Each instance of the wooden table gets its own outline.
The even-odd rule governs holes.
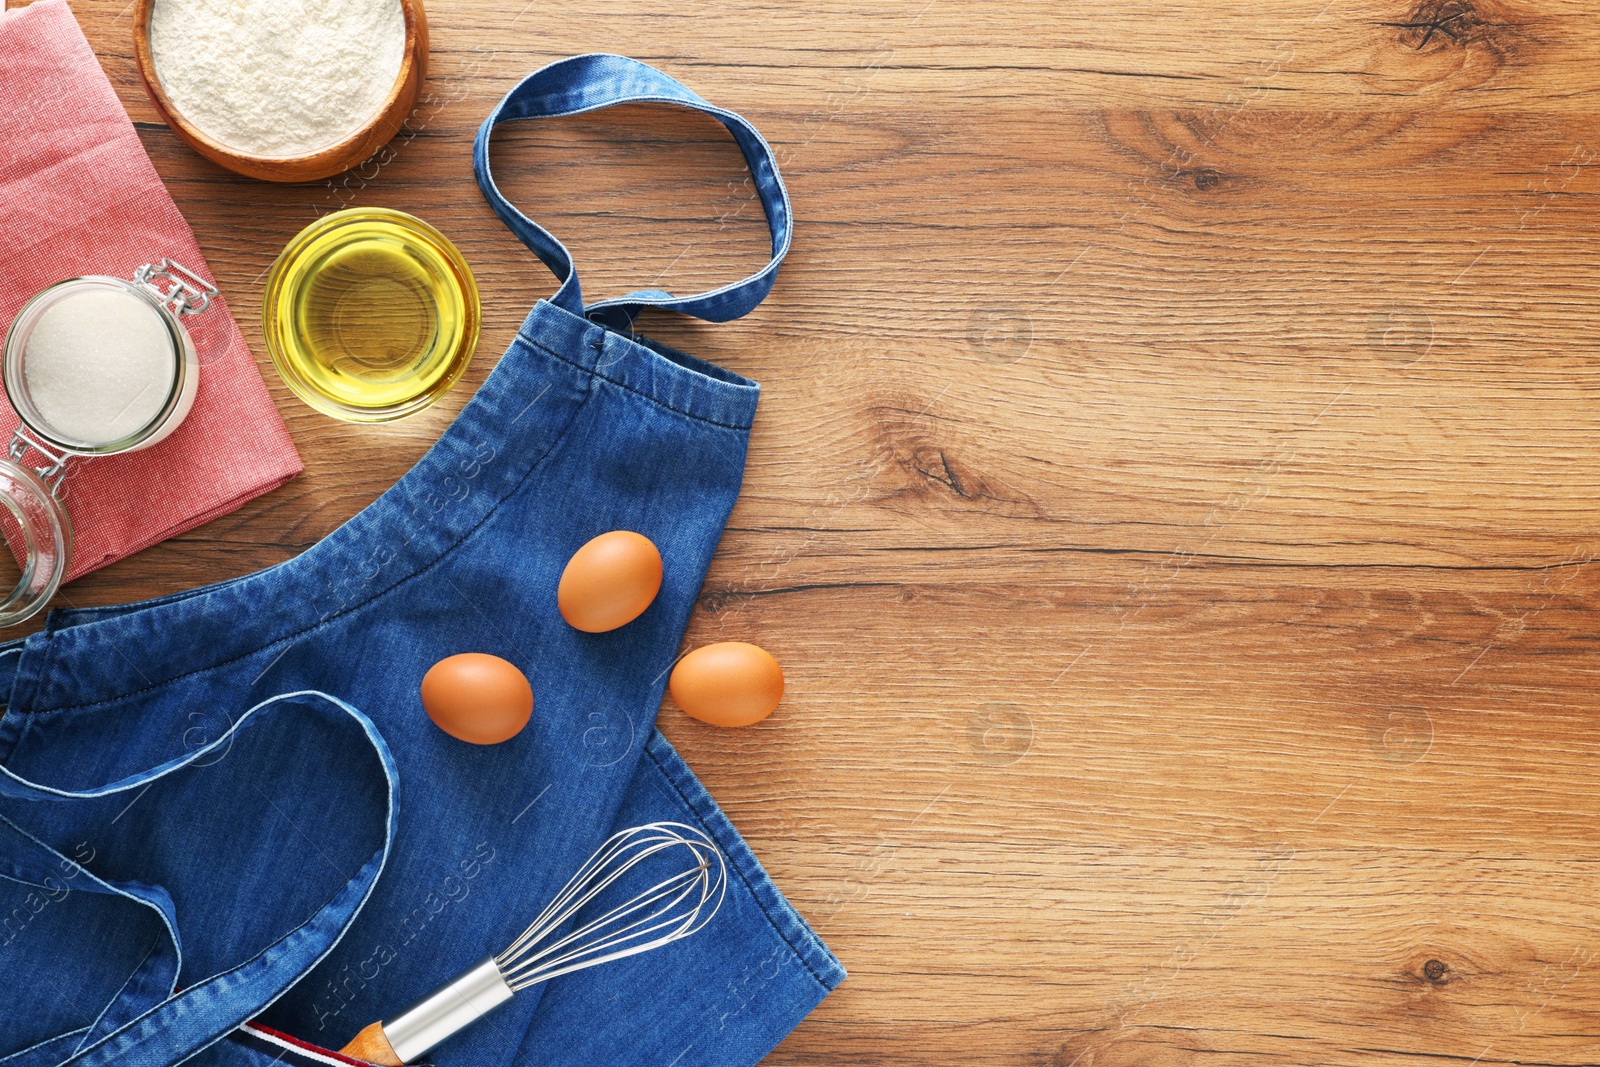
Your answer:
[[[1571,0],[1234,0],[712,4],[434,0],[430,94],[382,160],[326,184],[281,188],[236,178],[197,158],[155,119],[133,72],[126,0],[73,4],[237,312],[308,465],[302,478],[231,516],[73,584],[62,601],[87,606],[159,594],[280,562],[326,534],[404,473],[466,401],[551,278],[491,215],[471,180],[469,141],[488,108],[518,77],[560,55],[601,49],[641,57],[754,120],[778,149],[800,222],[779,286],[757,314],[725,326],[649,317],[641,328],[765,383],[746,484],[687,641],[752,640],[774,651],[789,672],[785,706],[761,728],[719,733],[668,708],[661,724],[853,975],[768,1061],[804,1065],[1572,1064],[1600,1062],[1599,691],[1595,294],[1600,293],[1600,126],[1593,117],[1600,42],[1591,6]],[[429,413],[389,428],[340,426],[293,401],[265,361],[255,324],[263,275],[282,244],[320,213],[350,204],[392,205],[424,215],[458,241],[484,284],[488,329],[469,380]],[[649,285],[685,292],[741,276],[763,260],[764,230],[736,149],[710,120],[639,107],[515,130],[496,149],[509,193],[574,247],[593,296]]]

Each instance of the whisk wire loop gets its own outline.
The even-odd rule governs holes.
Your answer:
[[[553,955],[586,937],[595,934],[660,900],[673,897],[668,904],[642,919],[606,934],[604,942],[593,942],[584,948],[587,953],[614,942],[664,914],[670,914],[677,905],[692,895],[702,877],[701,867],[674,876],[626,904],[614,908],[572,933],[519,960],[515,966],[520,968]],[[651,931],[678,923],[693,920],[693,916],[680,916],[651,927]]]
[[[574,971],[649,951],[696,932],[712,918],[723,902],[726,888],[726,863],[721,853],[703,831],[681,823],[663,822],[634,827],[611,836],[577,872],[524,932],[494,959],[510,989],[518,991]],[[608,909],[566,933],[561,933],[582,911],[641,864],[679,848],[687,852],[690,863],[626,901]]]

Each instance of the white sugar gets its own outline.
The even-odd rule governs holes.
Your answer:
[[[65,441],[100,446],[126,437],[149,425],[166,403],[176,378],[176,359],[169,333],[158,312],[132,294],[110,290],[88,290],[67,295],[42,312],[27,340],[22,361],[27,394],[47,427]]]
[[[404,13],[399,0],[156,0],[149,27],[156,77],[179,114],[212,139],[243,154],[272,157],[298,156],[327,148],[358,132],[380,112],[401,70],[405,39]]]

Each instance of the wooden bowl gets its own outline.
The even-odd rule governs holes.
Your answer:
[[[272,157],[246,155],[211,139],[187,121],[168,98],[157,77],[150,42],[150,18],[157,0],[134,0],[134,51],[143,86],[166,123],[198,153],[230,170],[250,177],[277,182],[304,182],[321,180],[346,170],[366,160],[400,131],[417,103],[426,74],[428,51],[428,30],[422,0],[402,0],[406,34],[401,69],[381,111],[372,122],[343,141],[313,153],[300,156]]]

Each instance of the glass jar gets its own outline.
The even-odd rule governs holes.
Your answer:
[[[138,268],[131,281],[107,276],[88,276],[63,281],[40,292],[21,308],[8,330],[0,354],[0,383],[20,421],[0,466],[0,522],[21,559],[21,577],[0,600],[0,627],[18,624],[45,609],[69,568],[73,536],[63,486],[69,458],[112,455],[146,449],[174,433],[193,406],[200,374],[197,350],[180,317],[203,313],[219,290],[170,258]]]

